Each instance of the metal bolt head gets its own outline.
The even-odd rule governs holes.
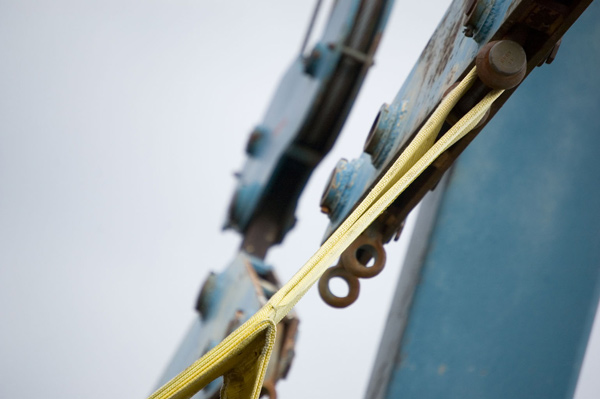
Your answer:
[[[320,200],[320,205],[321,211],[331,217],[335,210],[339,202],[339,198],[344,188],[342,185],[341,178],[348,164],[347,159],[340,159],[332,172],[329,180]]]
[[[524,50],[518,43],[508,40],[502,40],[497,43],[490,49],[488,57],[490,66],[494,69],[494,71],[502,75],[507,76],[518,74],[523,68],[523,61],[526,57]]]
[[[266,147],[268,143],[268,137],[270,132],[268,126],[260,125],[255,127],[249,136],[246,146],[246,152],[249,156],[254,157],[258,157]]]
[[[380,122],[382,118],[382,113],[388,112],[389,108],[388,104],[384,103],[381,107],[372,125],[367,137],[366,141],[364,145],[364,152],[372,156],[376,155],[376,149],[380,140],[381,140]]]
[[[501,40],[488,43],[480,49],[476,59],[477,72],[480,79],[485,85],[494,89],[510,89],[518,85],[525,77],[527,65],[527,57],[525,51],[518,43],[508,40]]]
[[[304,59],[304,72],[310,76],[315,77],[318,66],[322,55],[320,49],[317,47],[312,50],[309,56]]]
[[[340,160],[332,172],[329,178],[328,182],[324,191],[321,197],[320,204],[321,212],[325,214],[330,215],[333,209],[334,205],[334,191],[337,189],[336,178],[339,171],[339,164],[344,160]]]
[[[365,153],[370,154],[372,163],[376,168],[380,167],[393,141],[389,136],[392,129],[393,118],[397,115],[390,111],[389,105],[384,103],[381,107],[374,121],[363,148]]]
[[[199,313],[204,321],[209,317],[212,306],[213,305],[214,293],[217,287],[217,276],[214,272],[210,272],[210,274],[204,282],[200,292],[197,299],[195,308]]]
[[[263,133],[258,129],[254,129],[249,136],[246,146],[246,153],[251,156],[256,155],[257,151],[258,144],[261,139],[263,135]]]

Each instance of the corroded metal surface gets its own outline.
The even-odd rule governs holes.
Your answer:
[[[396,291],[366,396],[370,399],[406,397],[433,398],[572,398],[593,318],[597,308],[600,283],[600,216],[596,203],[600,171],[597,160],[599,122],[594,114],[600,105],[599,81],[593,71],[600,58],[599,48],[590,49],[589,44],[598,30],[600,10],[596,2],[566,35],[560,57],[525,81],[497,117],[487,127],[485,132],[457,162],[450,175],[448,188],[444,194],[445,182],[425,199]],[[518,5],[534,13],[513,19],[552,31],[552,40],[557,39],[562,28],[556,22],[571,24],[575,14],[559,14],[555,9],[580,13],[587,4],[574,2],[529,2]],[[528,69],[546,60],[552,47],[544,45],[534,58],[528,58]]]
[[[366,146],[366,153],[359,158],[373,161],[368,165],[362,166],[358,174],[367,176],[363,187],[354,185],[350,193],[345,193],[346,199],[336,217],[332,217],[328,235],[336,228],[359,200],[404,148],[408,140],[422,124],[439,102],[448,88],[461,78],[475,63],[476,56],[487,43],[494,40],[509,39],[520,45],[525,51],[527,62],[525,75],[529,74],[541,61],[546,60],[564,33],[589,4],[590,0],[566,2],[523,0],[519,1],[481,0],[476,2],[475,20],[473,37],[464,36],[464,19],[470,8],[474,8],[472,0],[456,0],[450,7],[427,45],[409,76],[392,103],[383,107],[377,116]],[[494,115],[514,90],[507,90],[494,106],[490,116]],[[431,187],[440,179],[436,172],[427,184]],[[448,153],[448,166],[461,150]],[[464,144],[456,145],[457,149],[471,141],[478,131],[464,139]],[[481,90],[470,95],[475,99],[485,93]],[[386,133],[374,133],[382,128]],[[445,165],[437,165],[443,169]]]
[[[493,105],[488,116],[477,127],[434,162],[379,218],[371,228],[380,231],[385,243],[397,235],[405,218],[427,192],[436,186],[447,169],[511,95],[523,79],[539,64],[555,53],[556,44],[591,1],[511,0],[458,0],[453,2],[416,64],[408,78],[391,104],[382,106],[368,135],[365,151],[359,158],[348,163],[360,162],[361,166],[353,171],[355,181],[365,184],[354,184],[351,188],[337,194],[342,200],[338,201],[335,213],[329,213],[330,222],[326,237],[335,230],[399,155],[451,86],[466,74],[474,65],[478,56],[481,76],[453,110],[448,122],[453,124],[494,87],[508,89]],[[442,129],[441,134],[450,128],[448,123]],[[469,27],[465,33],[465,24]]]

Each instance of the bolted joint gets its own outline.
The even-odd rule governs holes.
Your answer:
[[[364,152],[371,156],[372,164],[377,168],[381,167],[392,147],[395,139],[392,134],[394,119],[388,105],[384,103],[381,107],[375,119],[367,137],[364,147]]]
[[[249,221],[259,196],[261,186],[257,183],[249,183],[239,182],[235,191],[227,212],[227,218],[224,227],[225,229],[230,228],[240,232],[244,232],[248,226]]]
[[[324,65],[324,61],[329,53],[331,53],[332,49],[331,47],[319,42],[315,46],[308,57],[303,58],[304,69],[304,73],[314,78],[316,78],[320,73],[322,69],[321,66]]]
[[[320,203],[321,211],[326,214],[332,220],[336,218],[343,207],[349,193],[354,185],[361,162],[357,160],[350,162],[345,159],[340,159],[334,169],[328,183],[322,195]]]
[[[321,211],[326,214],[331,218],[337,207],[340,201],[342,193],[345,187],[345,181],[346,169],[348,166],[348,161],[345,159],[341,159],[336,165],[330,176],[328,183],[322,195],[320,203]]]
[[[217,282],[218,276],[214,272],[210,272],[201,289],[196,301],[195,308],[198,312],[204,321],[205,320],[210,317],[210,314],[213,309],[215,304],[214,297],[215,297],[214,293],[217,289]]]
[[[525,77],[527,65],[527,57],[525,51],[518,43],[509,40],[491,41],[481,48],[476,58],[477,73],[480,80],[487,86],[494,89],[510,89],[516,87]]]
[[[258,157],[262,152],[266,146],[268,139],[269,131],[266,127],[262,126],[257,126],[251,133],[248,139],[246,146],[246,152],[249,156],[254,157]]]

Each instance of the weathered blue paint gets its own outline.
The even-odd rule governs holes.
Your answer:
[[[258,284],[258,276],[267,274],[272,271],[271,267],[256,258],[240,252],[223,273],[211,275],[205,284],[201,297],[203,313],[193,321],[189,330],[159,382],[157,387],[161,386],[167,382],[220,342],[226,335],[249,318],[260,309],[272,293],[267,291]],[[211,398],[217,393],[221,385],[221,377],[211,383],[196,395],[195,399]]]
[[[390,318],[407,317],[406,329],[401,334],[400,346],[380,349],[391,354],[386,360],[394,364],[390,382],[380,389],[386,398],[572,398],[598,301],[600,286],[600,164],[597,159],[600,146],[600,79],[595,71],[600,63],[600,4],[593,3],[565,36],[557,58],[553,64],[539,69],[527,79],[456,163],[436,221],[408,315],[398,315],[399,305],[411,299],[406,297],[393,304]],[[380,377],[376,372],[372,377],[375,382]]]
[[[367,182],[358,179],[365,178],[364,174],[357,173],[365,166],[370,163],[368,157],[364,156],[351,162],[344,159],[340,160],[336,166],[333,174],[331,178],[330,185],[321,202],[325,204],[329,211],[328,213],[333,217],[337,217],[341,209],[341,205],[347,202],[346,197],[355,185],[362,186]]]
[[[478,42],[485,44],[491,32],[499,19],[503,19],[512,3],[508,1],[502,1],[490,0],[488,1],[478,2],[475,18],[476,22],[473,39]]]
[[[330,217],[330,223],[326,235],[331,234],[343,221],[355,204],[395,157],[409,135],[419,127],[441,100],[447,89],[472,65],[479,50],[501,27],[510,11],[520,4],[523,0],[480,0],[477,7],[476,28],[474,37],[468,37],[463,34],[466,10],[468,1],[462,0],[455,0],[449,8],[409,76],[391,104],[378,116],[383,117],[384,125],[376,143],[377,153],[373,158],[373,165],[366,165],[358,173],[364,176],[358,180],[365,181],[365,186],[355,185],[346,196],[347,201],[340,205],[341,211],[334,217]]]

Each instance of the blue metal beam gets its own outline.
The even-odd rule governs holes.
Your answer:
[[[600,31],[600,3],[591,5],[565,36],[557,58],[551,66],[544,66],[526,80],[456,163],[435,219],[435,200],[422,211],[421,219],[433,220],[431,237],[423,225],[402,274],[371,381],[367,398],[569,398],[573,395],[598,302],[600,283],[600,165],[597,152],[600,147],[600,79],[596,72],[600,59],[600,48],[597,44]]]

